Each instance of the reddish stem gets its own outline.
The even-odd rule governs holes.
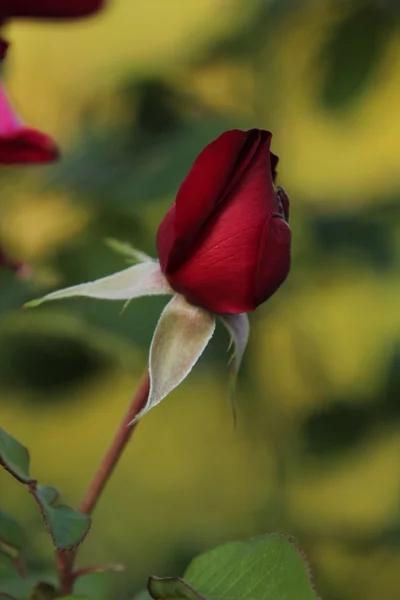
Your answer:
[[[120,425],[89,486],[79,509],[81,513],[88,514],[92,513],[122,454],[131,437],[136,425],[128,425],[145,406],[148,397],[150,385],[149,373],[146,372],[126,413]],[[57,564],[61,595],[68,595],[72,593],[73,589],[73,585],[76,578],[73,571],[74,562],[77,550],[70,551],[57,551]]]
[[[72,575],[74,581],[85,575],[95,573],[101,573],[107,571],[123,571],[124,567],[119,564],[110,564],[108,565],[90,566],[75,570]]]

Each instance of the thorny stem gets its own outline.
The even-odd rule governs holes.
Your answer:
[[[141,381],[134,397],[122,421],[87,490],[79,509],[81,513],[88,514],[92,513],[119,460],[132,435],[136,425],[128,425],[142,409],[145,405],[148,397],[150,385],[149,373],[146,370],[146,373]],[[73,586],[79,572],[75,573],[73,570],[77,549],[69,551],[57,551],[57,565],[60,589],[62,595],[70,595],[73,591]]]

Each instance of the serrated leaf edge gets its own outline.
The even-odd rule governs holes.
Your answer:
[[[60,548],[57,544],[55,539],[50,525],[47,518],[43,505],[42,501],[37,493],[37,488],[36,484],[34,485],[29,485],[28,487],[29,491],[32,495],[36,502],[39,508],[41,515],[43,521],[47,531],[51,538],[56,549],[62,552],[66,552],[74,550],[82,544],[89,532],[92,524],[92,520],[90,516],[82,513],[76,513],[82,516],[86,516],[88,521],[88,527],[85,533],[80,537],[76,543],[65,548]],[[57,507],[63,507],[64,506],[72,510],[72,508],[65,504],[57,505]],[[57,508],[52,505],[49,504],[50,508]]]

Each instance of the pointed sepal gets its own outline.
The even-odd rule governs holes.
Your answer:
[[[230,348],[233,347],[233,352],[230,359],[230,400],[234,418],[236,421],[236,416],[234,404],[234,394],[236,386],[236,381],[245,350],[248,342],[250,329],[248,316],[245,312],[240,314],[228,314],[220,315],[220,319],[226,328],[231,338]]]
[[[215,316],[202,308],[191,305],[178,293],[168,304],[162,313],[154,334],[150,349],[149,365],[150,385],[149,397],[145,406],[131,423],[135,423],[151,409],[157,405],[175,388],[185,379],[202,354],[213,334],[215,329]]]
[[[126,262],[131,262],[135,264],[143,262],[156,262],[156,260],[142,251],[138,250],[126,242],[120,241],[113,238],[108,238],[104,241],[108,247],[115,252],[125,257],[128,261]]]
[[[50,293],[39,299],[33,300],[24,305],[27,307],[35,307],[45,302],[67,298],[81,296],[100,299],[115,300],[130,300],[137,297],[153,295],[163,295],[174,294],[161,270],[158,261],[143,262],[109,276],[90,282],[77,285]]]
[[[245,312],[240,314],[228,314],[220,315],[220,319],[226,328],[231,338],[231,346],[233,346],[233,353],[231,359],[232,370],[237,374],[239,370],[248,341],[250,329],[248,316]]]

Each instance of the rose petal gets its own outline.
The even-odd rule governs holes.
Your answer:
[[[20,17],[24,18],[59,19],[78,18],[87,16],[95,13],[102,9],[105,4],[105,0],[0,0],[0,13],[2,17],[9,18]]]
[[[57,146],[50,136],[34,129],[24,126],[14,111],[8,97],[4,87],[0,80],[0,164],[9,164],[42,163],[54,161],[59,155],[59,151]]]
[[[177,269],[171,272],[167,269],[167,277],[173,289],[185,296],[188,302],[201,306],[215,313],[228,313],[232,314],[252,311],[257,307],[255,290],[257,283],[258,266],[260,262],[260,244],[266,224],[270,222],[272,213],[279,214],[280,210],[269,167],[269,146],[270,138],[266,137],[264,143],[260,145],[250,165],[244,173],[228,200],[222,204],[204,226],[196,241],[196,249],[190,254],[185,256],[183,264]],[[269,247],[270,253],[274,253],[273,242]],[[266,259],[274,259],[269,255]],[[265,271],[259,271],[262,276]],[[268,281],[261,284],[268,285]]]
[[[176,251],[179,242],[176,238],[174,221],[175,223],[175,204],[173,204],[167,212],[160,225],[157,234],[157,249],[161,268],[164,273],[167,271],[172,250],[175,246]]]
[[[269,150],[270,133],[254,129],[247,132],[235,130],[225,132],[210,144],[204,148],[195,161],[189,173],[181,185],[177,195],[175,204],[161,225],[157,238],[157,246],[161,265],[164,272],[176,270],[186,258],[188,252],[193,248],[196,236],[213,213],[217,205],[226,199],[240,180],[247,167],[251,162],[261,143],[265,144],[264,136],[268,138],[267,144]]]
[[[255,304],[258,305],[262,303],[275,293],[285,280],[289,273],[291,265],[291,229],[285,220],[278,216],[272,216],[265,225],[260,245],[257,271],[255,277]]]
[[[34,129],[22,127],[18,131],[7,137],[0,137],[0,164],[14,165],[17,164],[33,164],[53,162],[59,158],[59,148],[51,137],[44,133]]]

